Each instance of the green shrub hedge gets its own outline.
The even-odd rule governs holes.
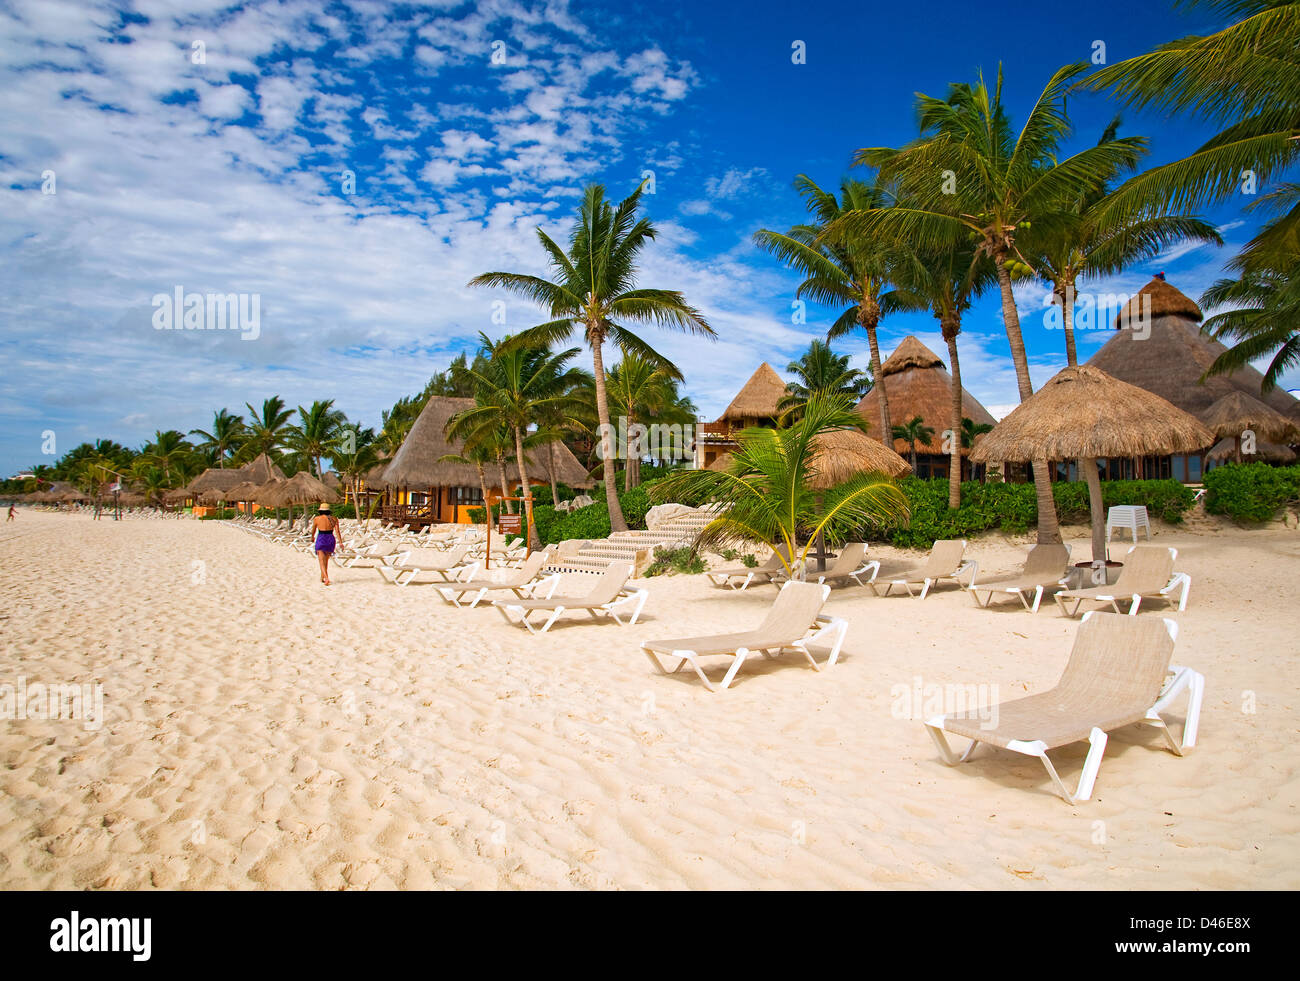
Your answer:
[[[967,537],[978,532],[997,529],[1014,534],[1022,534],[1037,523],[1037,503],[1033,484],[963,482],[962,487],[962,506],[956,511],[948,509],[948,480],[941,478],[924,480],[909,476],[898,482],[911,506],[910,523],[886,531],[887,540],[899,547],[928,549],[935,540]],[[1177,523],[1194,502],[1194,494],[1180,483],[1172,480],[1102,482],[1103,507],[1143,503],[1152,515],[1171,523]],[[1063,523],[1088,522],[1090,514],[1087,486],[1082,482],[1052,484],[1059,520]]]
[[[1210,513],[1225,515],[1241,521],[1260,522],[1272,519],[1288,504],[1300,502],[1300,467],[1274,467],[1261,461],[1242,465],[1230,464],[1214,468],[1205,475],[1206,507]]]

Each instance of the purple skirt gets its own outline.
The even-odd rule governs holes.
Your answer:
[[[332,554],[335,550],[335,540],[332,532],[320,532],[316,537],[314,549],[317,552],[322,552]]]

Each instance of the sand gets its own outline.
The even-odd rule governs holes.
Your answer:
[[[746,666],[730,691],[709,695],[691,673],[658,676],[637,646],[642,639],[739,628],[757,621],[775,593],[771,586],[741,593],[711,589],[702,576],[653,578],[643,620],[629,629],[568,617],[542,638],[507,624],[494,609],[454,610],[422,586],[390,587],[372,570],[338,570],[331,588],[319,584],[314,558],[211,521],[105,521],[29,510],[0,530],[0,683],[103,683],[103,724],[32,718],[0,722],[0,887],[12,889],[773,888],[1294,888],[1300,885],[1300,695],[1296,679],[1300,536],[1295,530],[1157,526],[1156,542],[1174,545],[1194,582],[1174,659],[1208,676],[1198,747],[1184,759],[1163,750],[1158,732],[1138,726],[1113,733],[1092,802],[1070,806],[1054,795],[1038,762],[987,748],[969,766],[946,768],[900,693],[919,686],[991,685],[1001,699],[1050,688],[1065,662],[1077,624],[1048,608],[1033,616],[1012,605],[984,611],[950,586],[924,600],[873,597],[863,588],[836,590],[827,608],[851,623],[840,664],[816,674],[797,656]],[[1027,541],[993,537],[971,544],[985,572],[1013,568]],[[1085,745],[1055,753],[1065,781],[1077,780]],[[888,575],[917,556],[872,548]],[[1077,557],[1089,554],[1085,528],[1069,529]],[[1168,715],[1180,726],[1185,702]]]

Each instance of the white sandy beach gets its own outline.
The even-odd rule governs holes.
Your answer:
[[[1010,604],[987,612],[950,586],[924,600],[873,597],[865,588],[837,589],[827,608],[851,623],[839,666],[816,674],[796,656],[745,666],[731,691],[709,695],[691,673],[658,676],[637,646],[643,638],[715,632],[756,622],[773,599],[772,586],[741,593],[711,589],[702,576],[651,579],[643,621],[628,629],[568,616],[542,638],[507,624],[494,609],[454,610],[423,586],[388,587],[372,569],[337,570],[331,588],[319,584],[314,558],[211,521],[112,521],[28,511],[0,530],[0,684],[103,682],[105,719],[97,732],[71,721],[0,721],[0,886],[11,889],[88,888],[1091,888],[1238,889],[1300,887],[1300,684],[1297,680],[1300,533],[1280,526],[1252,532],[1198,522],[1180,530],[1157,524],[1156,542],[1175,546],[1194,583],[1175,657],[1208,677],[1198,747],[1184,759],[1166,752],[1156,730],[1134,727],[1113,733],[1092,802],[1071,807],[1054,795],[1038,762],[987,748],[969,766],[943,767],[920,722],[891,715],[893,685],[996,684],[1002,699],[1049,688],[1064,665],[1077,624],[1048,608],[1033,616]],[[1015,566],[1026,541],[979,539],[969,552],[987,573]],[[1086,746],[1055,753],[1065,781],[1074,784]],[[879,548],[885,574],[917,557]],[[1086,528],[1067,529],[1077,557],[1088,556]]]

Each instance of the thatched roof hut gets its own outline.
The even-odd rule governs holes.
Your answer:
[[[340,500],[340,495],[306,471],[301,471],[289,479],[275,484],[257,498],[258,503],[274,507],[301,505],[317,502],[334,503]]]
[[[809,486],[815,489],[829,489],[861,473],[879,472],[895,479],[911,472],[911,465],[894,451],[861,431],[848,429],[820,433],[814,439]]]
[[[208,492],[225,492],[247,478],[240,469],[209,468],[193,479],[185,488],[192,495],[201,496]]]
[[[1265,441],[1256,442],[1255,453],[1251,460],[1260,460],[1275,464],[1290,464],[1297,459],[1295,452],[1288,447]],[[1224,437],[1207,454],[1207,461],[1221,463],[1238,459],[1238,445],[1236,440],[1230,437]]]
[[[970,456],[977,461],[1031,462],[1036,459],[1119,458],[1198,452],[1214,444],[1214,434],[1194,417],[1154,393],[1110,376],[1090,364],[1065,368],[982,437]]]
[[[1064,368],[984,436],[970,454],[976,462],[1004,461],[1024,462],[1080,459],[1089,491],[1093,536],[1093,560],[1105,558],[1106,546],[1099,475],[1094,460],[1198,452],[1214,443],[1214,435],[1198,419],[1151,392],[1112,377],[1092,365]]]
[[[475,406],[474,399],[435,396],[430,398],[397,452],[376,481],[367,476],[367,486],[396,488],[475,487],[479,484],[478,469],[472,464],[443,461],[444,456],[464,454],[463,441],[448,439],[445,429],[453,416]],[[579,461],[561,441],[555,447],[556,481],[575,487],[590,487],[595,485]],[[549,482],[551,449],[542,445],[526,452],[526,472],[531,480]],[[513,462],[506,465],[508,478],[517,478],[518,467]],[[495,484],[499,479],[493,479],[496,469],[495,465],[487,467],[490,483]]]
[[[162,496],[163,503],[173,505],[182,504],[186,501],[197,496],[185,486],[167,491]]]
[[[1262,375],[1251,367],[1201,380],[1202,375],[1225,349],[1224,345],[1200,333],[1201,311],[1195,302],[1158,276],[1154,278],[1121,310],[1115,321],[1116,333],[1086,362],[1111,376],[1147,390],[1199,418],[1217,400],[1238,390],[1284,414],[1297,409],[1297,400],[1279,387],[1266,395],[1261,394]]]
[[[265,484],[274,479],[281,480],[286,479],[284,472],[271,460],[267,454],[263,453],[239,469],[237,482],[247,480],[260,485]]]
[[[227,500],[235,502],[245,502],[254,500],[263,487],[251,481],[245,480],[230,489],[226,494]]]
[[[716,421],[720,423],[727,422],[737,426],[750,426],[779,415],[779,404],[786,394],[786,383],[769,363],[763,362]]]
[[[878,430],[880,417],[878,388],[883,385],[888,398],[891,420],[894,425],[903,424],[918,416],[936,433],[929,445],[918,445],[918,453],[941,455],[941,434],[952,428],[952,379],[943,361],[914,336],[908,335],[881,366],[881,378],[876,380],[876,387],[858,403],[857,410]],[[962,413],[976,424],[994,425],[996,421],[986,408],[962,387]],[[904,440],[893,440],[888,443],[899,454],[910,452],[910,446]],[[886,443],[885,435],[869,430],[870,435]],[[962,456],[970,452],[963,447]]]
[[[1238,438],[1247,430],[1254,432],[1258,440],[1274,443],[1289,443],[1300,439],[1300,425],[1257,399],[1241,391],[1233,391],[1216,400],[1206,411],[1200,414],[1200,419],[1217,437]]]

